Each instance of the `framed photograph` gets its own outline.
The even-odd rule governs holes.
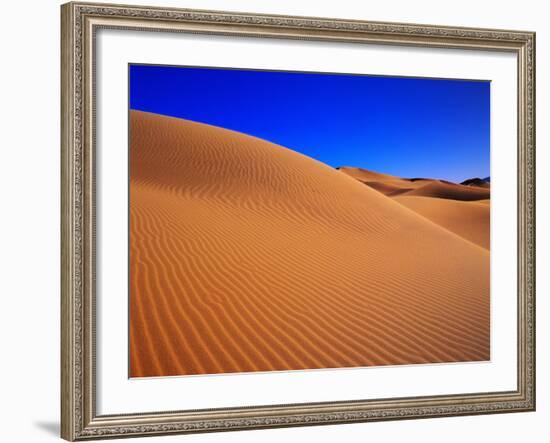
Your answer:
[[[527,411],[535,410],[535,34],[529,32],[81,3],[62,5],[62,438],[76,440]]]

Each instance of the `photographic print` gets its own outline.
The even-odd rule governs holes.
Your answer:
[[[490,361],[490,82],[469,80],[131,64],[129,68],[129,377],[149,377]]]
[[[61,281],[61,436],[69,441],[165,435],[534,411],[536,406],[535,323],[535,248],[536,34],[526,31],[203,10],[71,2],[61,6]]]

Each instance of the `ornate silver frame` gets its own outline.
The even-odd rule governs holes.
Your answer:
[[[62,194],[62,251],[61,436],[69,441],[114,437],[122,437],[343,423],[525,411],[535,410],[535,34],[530,32],[387,23],[175,9],[82,3],[64,4],[61,9],[62,23],[62,129]],[[517,54],[518,64],[518,377],[516,391],[472,394],[322,403],[100,416],[95,411],[95,337],[94,286],[95,282],[94,169],[94,35],[98,28],[106,28],[313,40],[507,51]]]

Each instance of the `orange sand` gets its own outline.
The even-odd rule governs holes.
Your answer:
[[[303,155],[256,138],[215,127],[174,118],[131,111],[130,202],[130,373],[131,377],[282,370],[483,360],[489,360],[489,251],[432,216],[416,203],[397,201],[343,173]],[[420,190],[418,183],[399,199],[420,197],[404,197]],[[482,203],[460,202],[482,207]]]
[[[472,201],[486,199],[490,199],[490,189],[479,187],[467,186],[439,181],[435,181],[407,192],[406,195],[410,196],[414,195],[416,196],[433,197],[458,200],[467,201]]]
[[[419,214],[450,231],[489,250],[490,244],[490,183],[485,183],[464,185],[431,179],[406,179],[353,167],[341,167],[340,171],[350,176],[400,203]],[[477,182],[478,178],[471,180]]]
[[[479,245],[488,250],[490,246],[490,206],[482,201],[481,203],[476,201],[465,201],[417,196],[405,196],[397,196],[395,200],[407,207],[445,228],[474,243]]]

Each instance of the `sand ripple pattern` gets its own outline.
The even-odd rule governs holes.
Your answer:
[[[360,182],[306,156],[253,137],[204,124],[142,112],[131,111],[130,252],[130,375],[136,377],[262,371],[489,360],[489,251],[444,228]]]

